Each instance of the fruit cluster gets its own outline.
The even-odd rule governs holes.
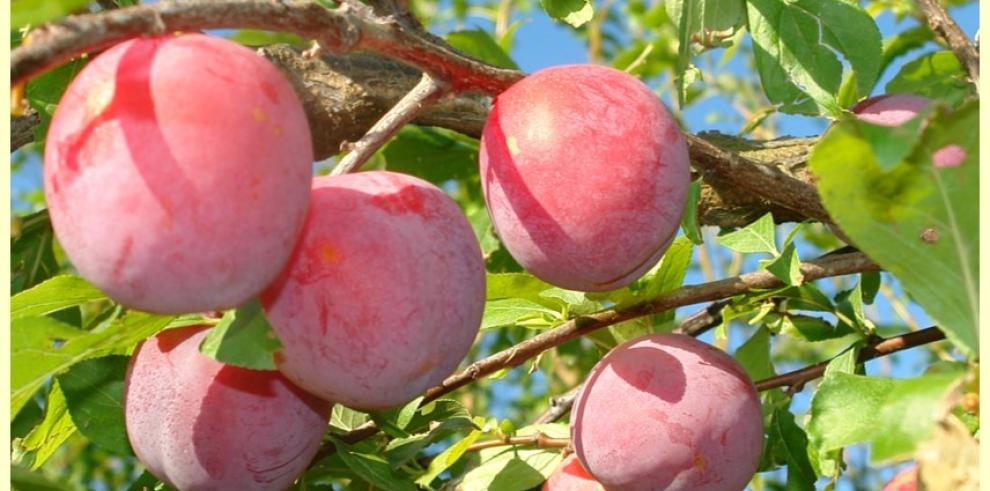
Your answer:
[[[485,267],[476,237],[456,203],[436,186],[411,176],[381,171],[313,178],[310,134],[303,108],[289,83],[275,67],[249,50],[222,39],[195,34],[130,40],[111,48],[89,63],[67,90],[51,123],[45,155],[44,184],[53,227],[77,271],[124,307],[169,314],[224,310],[258,296],[283,347],[276,355],[277,371],[257,371],[225,365],[199,353],[206,326],[170,329],[144,342],[135,352],[127,374],[125,412],[128,435],[138,457],[159,479],[181,489],[283,489],[300,476],[318,450],[332,401],[365,411],[396,407],[442,381],[464,359],[478,332],[485,301]],[[656,264],[676,234],[690,177],[686,145],[675,121],[648,87],[623,72],[596,66],[563,66],[532,74],[496,98],[482,136],[479,159],[484,195],[493,224],[507,249],[524,268],[553,285],[582,291],[611,290],[628,284]],[[608,489],[742,489],[756,470],[763,438],[759,399],[749,378],[727,354],[691,338],[655,334],[616,347],[592,372],[573,410],[572,429],[577,461],[569,461],[545,489],[565,489],[587,472]]]

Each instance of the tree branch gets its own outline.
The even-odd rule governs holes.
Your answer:
[[[424,72],[419,83],[377,122],[368,130],[362,138],[352,145],[351,152],[332,170],[331,175],[339,175],[356,171],[383,145],[397,133],[403,126],[411,121],[421,112],[444,94],[448,85]]]
[[[861,363],[907,349],[945,339],[944,333],[934,326],[922,330],[883,339],[863,349],[856,360]],[[756,382],[757,390],[764,391],[781,387],[788,387],[799,391],[807,382],[822,376],[831,359],[814,365]]]
[[[861,363],[907,349],[931,343],[945,338],[945,334],[936,327],[930,327],[923,330],[883,339],[875,344],[863,349],[859,355],[857,362]],[[781,387],[787,387],[794,392],[799,391],[808,382],[822,376],[830,360],[780,375],[755,382],[757,390],[761,392]],[[582,383],[560,396],[552,398],[550,407],[535,420],[533,424],[542,424],[554,422],[569,412],[584,383]],[[715,321],[710,315],[710,309],[706,309],[685,320],[709,318],[714,320],[711,325],[716,325],[721,322],[719,313],[719,320]]]
[[[451,84],[453,91],[474,90],[495,95],[524,76],[520,72],[491,66],[458,53],[436,37],[419,30],[411,30],[395,16],[377,16],[370,8],[356,2],[348,2],[335,9],[328,9],[312,1],[288,0],[276,2],[264,0],[184,0],[144,5],[87,15],[72,16],[32,31],[25,43],[11,53],[11,84],[15,85],[82,54],[100,50],[137,36],[221,28],[251,28],[290,32],[319,42],[321,46],[335,52],[347,52],[357,49],[372,51],[398,59]]]
[[[439,385],[426,391],[423,403],[427,403],[481,378],[504,368],[515,367],[546,350],[604,327],[635,318],[658,313],[681,306],[727,298],[753,290],[778,287],[783,284],[769,272],[759,271],[708,283],[685,286],[651,300],[622,309],[610,309],[569,320],[559,326],[481,360],[450,376]],[[854,253],[829,255],[801,264],[801,272],[805,281],[868,271],[878,271],[879,267],[862,253]],[[372,421],[340,437],[350,443],[364,439],[376,433],[378,429]],[[330,443],[320,449],[314,461],[332,454],[335,450]],[[565,396],[561,396],[561,407],[567,404]],[[576,395],[577,387],[571,391]]]
[[[431,401],[456,389],[504,368],[514,367],[546,350],[604,327],[628,320],[665,311],[681,306],[723,299],[753,290],[778,287],[783,284],[769,272],[759,271],[709,283],[685,286],[649,301],[621,309],[609,309],[573,319],[518,344],[508,349],[485,358],[450,376],[439,385],[426,391],[424,402]],[[805,281],[866,271],[878,271],[879,267],[862,253],[853,253],[825,257],[801,264],[801,272]]]
[[[944,39],[949,47],[954,53],[960,62],[966,69],[978,93],[979,90],[979,53],[975,45],[941,5],[938,0],[917,0],[917,5],[926,19],[932,31]]]

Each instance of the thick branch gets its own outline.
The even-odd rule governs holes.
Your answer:
[[[917,0],[917,4],[927,21],[932,31],[944,39],[961,63],[966,69],[974,85],[979,91],[979,54],[974,43],[969,39],[965,33],[940,4],[938,0]]]
[[[804,159],[815,141],[806,138],[759,142],[709,133],[688,137],[693,167],[705,180],[698,215],[701,224],[728,227],[742,226],[771,211],[777,222],[798,221],[808,218],[826,219]],[[371,126],[413,88],[421,77],[421,71],[414,66],[384,57],[364,53],[327,55],[312,60],[291,47],[279,45],[260,49],[260,53],[281,68],[293,84],[304,104],[311,127],[315,156],[322,159],[338,153],[342,143],[360,139]],[[264,22],[262,26],[250,24],[244,27],[293,29],[294,21],[290,18],[281,20],[278,26],[254,9],[255,3],[244,1],[220,3],[237,6],[234,11],[248,10],[231,19],[200,5],[201,0],[184,5],[190,11],[172,15],[166,3],[140,8],[145,10],[122,9],[102,16],[74,17],[52,27],[39,29],[27,46],[15,50],[12,74],[26,70],[32,57],[40,57],[46,69],[59,61],[57,45],[67,39],[89,36],[90,42],[99,39],[104,30],[117,25],[115,16],[127,13],[120,22],[133,32],[137,20],[158,13],[174,23],[193,15],[213,15],[213,25],[252,21]],[[488,110],[488,99],[478,94],[459,92],[442,99],[416,116],[414,123],[448,128],[474,137],[480,136]],[[472,61],[477,67],[477,78],[456,80],[461,88],[496,71],[502,87],[522,76],[519,72],[497,68]],[[325,36],[347,32],[345,20],[360,15],[319,7],[317,17],[300,26],[319,25],[321,15],[344,25],[324,32]],[[291,13],[309,3],[296,2],[285,8]],[[72,53],[86,51],[83,46]]]
[[[332,175],[338,175],[356,171],[383,145],[397,133],[403,126],[411,121],[421,112],[444,94],[447,84],[429,75],[424,73],[419,83],[377,122],[352,146],[351,151],[333,170]]]
[[[29,110],[26,114],[19,116],[11,117],[11,151],[15,150],[33,141],[34,141],[34,129],[41,121],[39,113],[33,110]]]
[[[945,334],[936,327],[930,327],[922,330],[883,339],[863,349],[858,356],[858,362],[861,363],[907,349],[945,339]],[[830,360],[756,382],[756,386],[759,391],[764,391],[785,386],[790,388],[799,389],[808,382],[822,376]]]
[[[507,349],[472,364],[465,369],[450,376],[439,385],[428,390],[425,395],[425,401],[431,401],[456,389],[504,368],[514,367],[546,350],[604,327],[635,318],[662,312],[681,306],[723,299],[757,289],[779,287],[782,283],[769,272],[759,271],[705,284],[685,286],[652,300],[622,309],[611,309],[576,318]],[[876,271],[880,268],[862,253],[854,253],[826,257],[801,264],[801,271],[805,281],[866,271]]]
[[[121,9],[89,15],[73,16],[33,31],[26,42],[11,53],[11,82],[15,85],[80,55],[103,49],[136,36],[220,28],[251,28],[290,32],[318,41],[322,47],[337,52],[346,52],[357,49],[372,51],[399,59],[452,84],[455,90],[475,90],[495,95],[522,77],[521,73],[488,65],[460,54],[428,33],[404,29],[399,20],[391,16],[379,17],[369,8],[355,2],[348,2],[335,9],[329,9],[311,1],[289,0],[275,2],[264,0],[186,0],[164,2]]]

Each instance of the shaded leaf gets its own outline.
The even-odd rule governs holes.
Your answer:
[[[76,364],[68,371],[57,378],[65,398],[70,414],[77,429],[91,441],[110,451],[122,455],[132,454],[124,423],[124,399],[125,379],[129,358],[125,356],[110,356],[83,361]]]
[[[218,325],[211,329],[200,345],[200,352],[222,363],[258,370],[275,370],[274,353],[281,349],[281,343],[270,325],[258,300],[254,299],[239,307],[226,312]]]

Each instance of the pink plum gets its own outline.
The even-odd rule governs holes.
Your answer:
[[[857,104],[851,109],[860,120],[876,125],[885,126],[900,126],[913,118],[930,104],[931,100],[925,97],[908,94],[888,94],[865,99]]]
[[[255,295],[275,278],[289,257],[304,221],[312,172],[312,152],[309,129],[302,106],[288,81],[273,65],[247,48],[219,38],[193,34],[135,39],[114,46],[89,63],[69,86],[52,120],[45,151],[44,186],[53,226],[65,251],[79,273],[126,307],[161,313],[199,312],[233,307]]]
[[[485,299],[485,271],[480,247],[470,225],[455,202],[436,186],[412,176],[376,171],[314,179],[311,201],[312,205],[301,239],[288,266],[277,282],[262,295],[262,302],[283,346],[276,358],[280,370],[300,386],[324,398],[358,409],[383,409],[404,403],[439,382],[454,370],[467,353],[478,332]]]
[[[207,333],[206,327],[198,326],[165,331],[139,345],[130,363],[125,384],[125,419],[128,436],[135,453],[148,470],[164,482],[183,491],[233,489],[244,490],[279,490],[287,488],[307,467],[319,448],[329,417],[329,404],[301,390],[276,371],[256,371],[223,364],[200,353],[198,348]]]
[[[918,474],[918,470],[917,466],[913,466],[896,475],[895,477],[884,486],[883,491],[915,491],[917,488]]]
[[[607,489],[629,491],[682,490],[705,491],[738,491],[744,488],[758,468],[763,442],[761,405],[753,383],[740,366],[726,353],[688,336],[673,334],[653,334],[629,341],[614,348],[592,370],[575,402],[572,412],[572,441],[576,454],[587,471]]]
[[[571,65],[544,69],[521,80],[496,98],[483,132],[479,157],[483,188],[492,222],[509,252],[526,269],[546,281],[564,288],[586,291],[600,291],[618,288],[632,282],[656,264],[678,231],[690,178],[686,143],[676,123],[653,92],[636,78],[612,68],[590,65]]]
[[[574,454],[565,459],[557,469],[544,484],[542,491],[604,491],[604,489],[582,466],[580,462]]]

